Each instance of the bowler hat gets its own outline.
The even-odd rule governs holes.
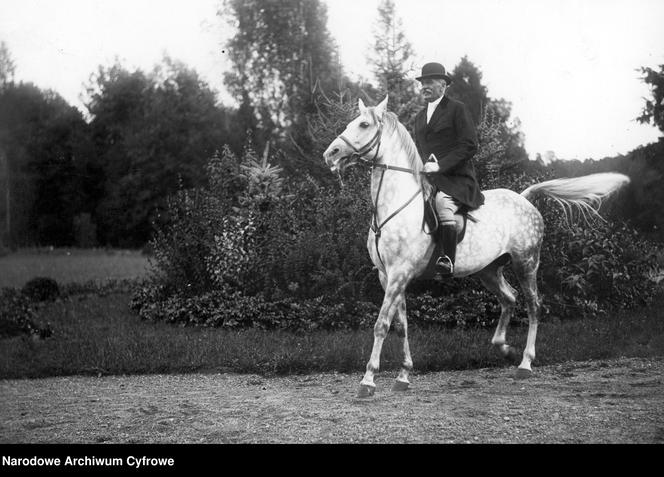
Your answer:
[[[422,67],[422,71],[421,76],[417,77],[416,80],[421,81],[426,78],[432,78],[445,79],[448,85],[452,83],[452,78],[447,74],[443,65],[439,63],[432,62],[426,64]]]

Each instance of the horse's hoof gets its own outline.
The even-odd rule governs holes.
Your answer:
[[[532,371],[528,369],[524,368],[517,368],[516,374],[515,377],[517,379],[526,379],[531,377],[532,373]]]
[[[406,381],[395,380],[394,385],[393,383],[392,391],[401,392],[399,391],[404,391],[408,390],[410,382]]]
[[[361,384],[358,393],[358,397],[361,398],[365,398],[373,396],[375,391],[375,386],[365,385],[366,384]]]

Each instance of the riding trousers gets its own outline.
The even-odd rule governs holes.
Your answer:
[[[455,222],[455,212],[459,209],[454,199],[450,196],[441,191],[439,191],[436,195],[435,199],[436,203],[436,207],[440,223],[451,222]]]

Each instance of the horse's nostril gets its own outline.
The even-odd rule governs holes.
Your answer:
[[[331,151],[332,155],[336,155],[339,151],[339,148],[335,148]]]

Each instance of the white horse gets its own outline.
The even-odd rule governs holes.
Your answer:
[[[431,187],[422,172],[423,164],[412,138],[394,114],[386,111],[387,96],[377,107],[367,107],[359,100],[359,116],[348,124],[344,132],[333,141],[324,153],[324,159],[333,172],[340,172],[348,166],[361,162],[369,164],[372,169],[371,196],[374,209],[367,245],[371,259],[378,270],[380,282],[386,293],[374,328],[374,344],[359,391],[360,397],[371,396],[375,390],[374,376],[379,368],[382,345],[394,318],[396,332],[402,341],[403,359],[393,390],[406,390],[409,385],[408,377],[413,365],[408,342],[405,292],[408,283],[425,271],[435,247],[432,237],[423,227],[424,202],[421,197],[430,195]],[[504,188],[484,191],[485,204],[471,213],[476,221],[468,221],[464,239],[457,248],[454,276],[460,277],[476,274],[487,289],[497,294],[501,307],[501,315],[491,342],[506,358],[516,353],[506,342],[506,331],[515,307],[516,292],[504,278],[503,270],[508,254],[527,303],[529,326],[526,346],[516,374],[517,378],[527,378],[532,372],[531,364],[535,357],[535,343],[541,302],[538,293],[536,279],[544,230],[542,215],[529,200],[539,194],[551,197],[564,206],[594,213],[603,198],[630,181],[625,175],[614,173],[601,173],[576,178],[551,180],[530,186],[520,194]]]

